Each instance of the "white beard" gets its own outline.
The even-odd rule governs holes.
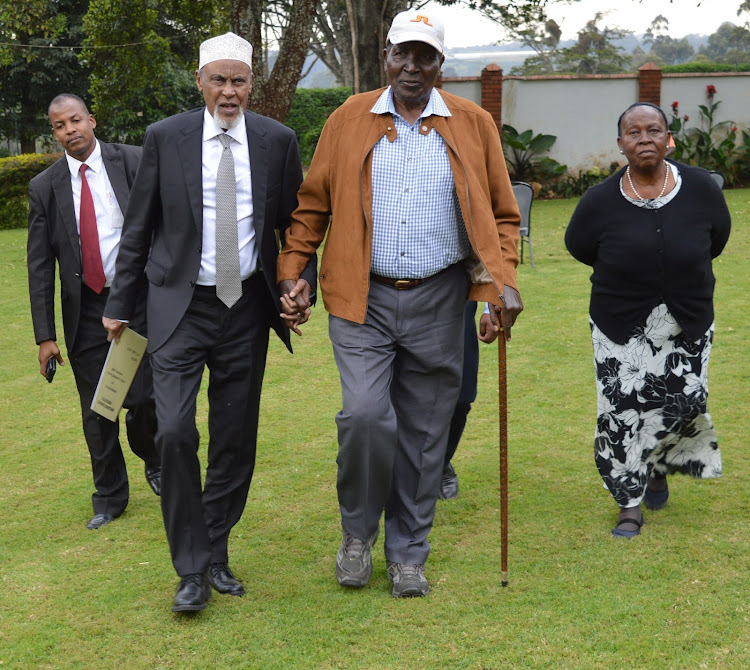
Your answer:
[[[227,120],[220,117],[219,112],[219,108],[218,103],[214,109],[213,116],[214,120],[219,127],[225,130],[235,127],[239,124],[243,117],[241,110],[236,117],[230,120]]]

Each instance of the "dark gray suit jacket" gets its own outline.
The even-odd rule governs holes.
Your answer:
[[[149,326],[149,352],[158,349],[172,334],[191,302],[199,272],[202,249],[202,147],[203,107],[167,118],[150,126],[146,132],[141,163],[132,189],[116,266],[116,275],[105,310],[105,316],[121,320],[129,319],[135,308],[137,278],[145,271],[149,282],[147,318]],[[291,351],[289,329],[278,315],[281,309],[276,281],[276,259],[293,211],[297,204],[297,194],[302,178],[297,142],[294,131],[273,120],[250,112],[245,112],[252,181],[253,217],[260,264],[269,293],[266,319]],[[315,291],[317,262],[314,256],[302,276]]]
[[[29,186],[29,224],[27,254],[29,285],[32,319],[37,344],[48,339],[57,340],[55,324],[55,262],[59,264],[64,335],[68,351],[73,349],[80,316],[82,276],[82,264],[72,191],[71,178],[66,158],[64,157],[32,179]],[[141,153],[141,147],[100,142],[103,162],[122,212],[127,210],[130,188],[134,181]]]

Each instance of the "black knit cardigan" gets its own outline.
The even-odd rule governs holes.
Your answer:
[[[731,224],[730,215],[723,194],[706,170],[677,163],[682,179],[680,191],[669,203],[657,209],[641,208],[627,201],[620,192],[620,180],[624,173],[624,168],[587,191],[578,204],[566,231],[565,242],[570,253],[580,262],[593,267],[590,314],[595,324],[614,342],[623,344],[644,324],[648,315],[656,305],[664,302],[690,340],[698,340],[713,322],[713,294],[715,281],[711,261],[720,254],[728,240]]]

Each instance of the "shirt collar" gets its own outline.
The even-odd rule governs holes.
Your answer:
[[[95,140],[95,146],[92,152],[85,161],[81,161],[70,155],[66,152],[65,154],[70,172],[75,177],[79,175],[81,165],[85,163],[92,172],[99,173],[102,166],[102,158],[101,149],[98,140]]]
[[[204,108],[203,130],[203,134],[202,138],[203,142],[210,140],[225,132],[223,129],[217,125],[213,117],[207,108]],[[247,137],[246,126],[244,122],[244,113],[242,122],[227,130],[226,133],[239,143],[244,145],[247,144]]]
[[[450,117],[451,113],[437,88],[433,88],[427,104],[420,116],[420,119],[433,115],[446,117]],[[381,114],[390,113],[393,115],[397,115],[394,104],[391,86],[388,86],[379,97],[372,109],[370,113]]]

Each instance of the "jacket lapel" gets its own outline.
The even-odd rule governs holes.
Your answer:
[[[256,125],[251,124],[252,115],[246,112],[245,117],[251,173],[253,210],[253,224],[257,241],[257,247],[259,251],[264,228],[266,199],[268,188],[268,175],[266,167],[268,163],[268,146],[264,130],[258,129]]]
[[[55,166],[51,179],[51,184],[58,207],[62,226],[67,234],[73,251],[80,264],[81,262],[79,236],[76,220],[71,181],[71,176],[66,157],[62,157]]]
[[[102,156],[108,178],[113,189],[121,211],[124,215],[127,209],[129,195],[129,191],[122,154],[114,148],[107,144],[100,141]]]
[[[181,170],[184,177],[190,206],[198,233],[202,235],[203,196],[202,191],[202,146],[203,108],[199,108],[195,113],[188,128],[180,129],[181,134],[177,141],[177,149],[181,165],[174,167]]]

